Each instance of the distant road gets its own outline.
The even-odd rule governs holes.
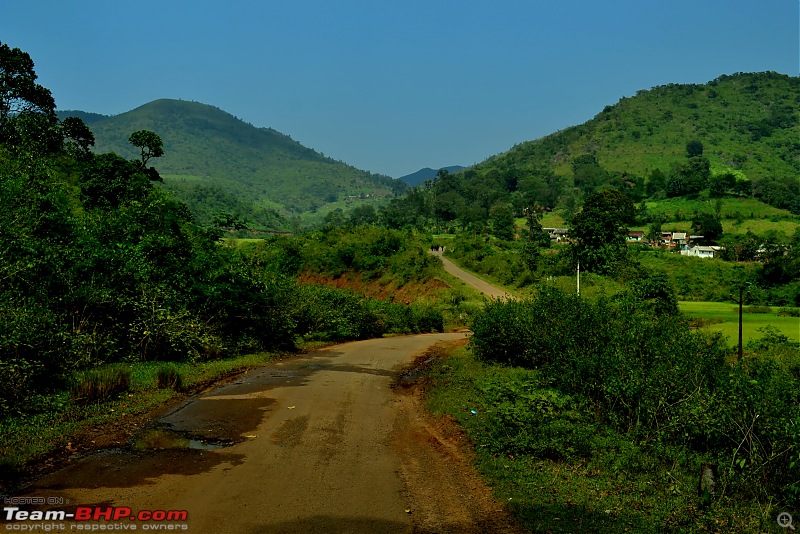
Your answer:
[[[514,296],[498,288],[479,278],[473,274],[461,268],[443,255],[442,251],[434,251],[433,254],[441,259],[447,272],[463,281],[468,285],[476,289],[485,295],[492,298],[505,300]]]

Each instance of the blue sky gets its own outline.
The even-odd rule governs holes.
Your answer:
[[[133,1],[3,0],[0,10],[0,41],[31,54],[40,83],[52,91],[59,109],[76,109],[106,114],[120,114],[158,98],[176,98],[214,105],[256,126],[271,127],[324,154],[363,169],[396,177],[427,167],[474,164],[523,142],[590,119],[606,106],[641,90],[668,83],[704,83],[722,74],[772,70],[797,77],[800,67],[799,0],[547,0],[460,0],[388,1],[328,0]]]

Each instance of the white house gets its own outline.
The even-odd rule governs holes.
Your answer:
[[[690,248],[687,248],[681,251],[681,255],[693,256],[697,257],[706,258],[713,258],[715,253],[715,249],[719,250],[719,247],[703,246],[695,246]]]

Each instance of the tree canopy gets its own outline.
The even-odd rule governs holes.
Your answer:
[[[625,241],[627,233],[627,225],[633,222],[635,217],[635,208],[632,200],[625,194],[615,189],[609,188],[601,192],[593,194],[587,197],[580,213],[575,216],[569,234],[573,241],[573,260],[580,263],[584,269],[600,273],[608,272],[617,263],[625,257],[626,251]]]

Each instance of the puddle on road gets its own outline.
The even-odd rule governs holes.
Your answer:
[[[233,443],[209,442],[205,442],[200,440],[188,438],[177,433],[166,429],[153,428],[144,431],[135,438],[131,446],[134,450],[157,449],[186,449],[213,450],[222,448],[230,445]]]

